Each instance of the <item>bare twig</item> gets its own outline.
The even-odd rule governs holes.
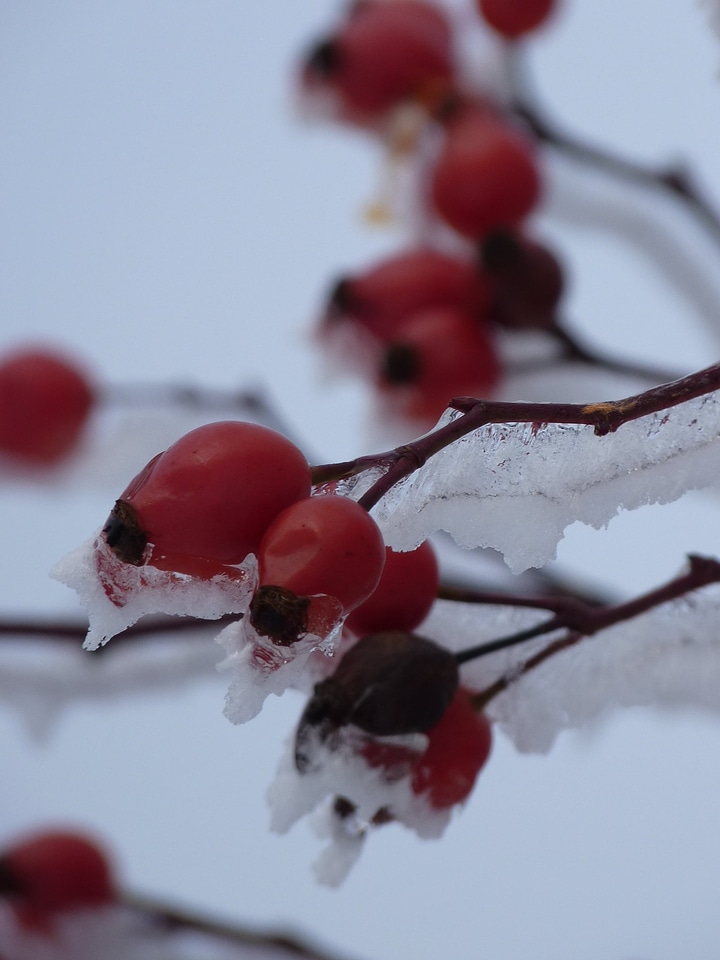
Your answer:
[[[112,644],[96,649],[93,654],[102,653],[117,647],[119,642],[141,640],[149,636],[170,633],[182,633],[201,630],[216,630],[240,618],[238,614],[229,614],[223,617],[213,620],[202,619],[190,617],[173,617],[149,619],[145,622],[130,627],[121,634],[115,637]],[[0,621],[0,639],[16,639],[20,637],[33,637],[43,640],[56,641],[68,641],[82,645],[88,630],[88,624],[84,622],[69,622],[8,619]]]
[[[330,954],[313,946],[292,934],[280,932],[262,932],[197,914],[160,902],[148,897],[134,894],[125,894],[122,899],[125,906],[141,914],[160,927],[170,930],[190,930],[199,932],[244,946],[254,946],[286,951],[289,957],[303,958],[301,960],[342,960],[339,956]]]
[[[633,183],[660,190],[674,197],[686,207],[708,231],[716,242],[720,243],[720,215],[700,189],[690,170],[680,165],[658,167],[629,160],[599,146],[585,142],[563,130],[548,118],[537,105],[531,103],[527,94],[521,93],[514,104],[514,111],[527,125],[535,136],[546,145],[599,170]]]
[[[111,384],[104,387],[100,395],[100,401],[107,407],[172,407],[207,414],[226,414],[230,412],[248,417],[253,421],[270,428],[297,442],[287,424],[268,395],[261,389],[217,389],[189,384],[170,384],[137,383],[133,384]]]
[[[558,341],[562,347],[561,360],[578,363],[611,373],[657,384],[671,382],[679,378],[677,373],[610,356],[590,348],[583,344],[562,324],[558,322],[553,325],[549,331]],[[546,360],[543,365],[544,370],[548,370],[548,364]]]

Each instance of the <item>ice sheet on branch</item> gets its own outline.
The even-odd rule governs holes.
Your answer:
[[[720,712],[720,585],[712,585],[584,639],[511,682],[507,690],[491,702],[487,711],[522,752],[547,752],[562,729],[582,727],[617,707],[641,706],[699,708]],[[513,633],[550,617],[547,612],[505,607],[491,607],[439,601],[421,633],[457,650]],[[557,632],[466,664],[461,670],[462,682],[476,690],[484,689],[500,677],[517,675],[522,664],[558,637]]]
[[[487,547],[499,550],[514,573],[543,565],[555,558],[557,545],[569,525],[578,521],[601,529],[621,510],[673,501],[689,490],[717,485],[720,472],[720,399],[711,394],[623,425],[614,433],[598,438],[590,425],[497,423],[482,427],[436,454],[420,469],[392,489],[372,511],[389,545],[400,550],[412,549],[436,530],[446,530],[462,548]],[[359,497],[376,477],[362,475],[350,489],[352,497]],[[439,422],[442,426],[461,415],[449,410]]]
[[[105,706],[111,700],[139,693],[155,694],[162,690],[175,690],[186,684],[215,677],[218,652],[210,634],[201,638],[194,630],[191,635],[154,636],[114,648],[109,656],[93,655],[68,641],[28,641],[25,637],[17,643],[4,644],[0,650],[0,704],[15,708],[32,735],[42,739],[55,730],[58,716],[73,703],[94,701]]]
[[[314,828],[319,837],[329,842],[313,866],[317,881],[328,886],[339,886],[360,856],[367,830],[376,814],[383,809],[391,810],[394,818],[424,838],[440,838],[452,817],[452,810],[434,810],[423,796],[413,793],[408,776],[389,781],[380,769],[373,769],[353,750],[352,739],[332,749],[318,743],[313,751],[314,769],[300,775],[294,761],[294,736],[289,739],[275,778],[268,791],[268,800],[271,810],[271,830],[285,834],[299,819],[312,814]],[[422,749],[427,740],[421,733],[404,737],[384,738],[384,741]],[[335,811],[333,801],[338,796],[351,801],[355,808],[352,814],[340,817]]]
[[[248,932],[246,943],[223,936],[192,929],[184,930],[153,923],[143,915],[118,907],[105,908],[100,910],[72,911],[56,918],[50,934],[25,930],[18,925],[10,909],[0,904],[0,956],[5,960],[290,960],[294,957],[308,957],[309,953],[302,948],[294,949],[290,943],[278,945],[270,938]]]

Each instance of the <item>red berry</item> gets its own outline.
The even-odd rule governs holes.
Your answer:
[[[427,732],[428,744],[412,773],[411,786],[414,793],[426,796],[431,806],[437,809],[445,809],[464,801],[473,789],[478,774],[487,761],[491,751],[492,733],[490,722],[484,714],[479,714],[474,710],[467,692],[461,688],[437,725]]]
[[[347,614],[369,596],[378,584],[385,560],[385,547],[378,527],[368,513],[354,501],[344,497],[328,495],[308,498],[297,502],[283,511],[268,528],[262,541],[258,555],[261,586],[280,587],[302,597],[324,594],[337,598]]]
[[[302,773],[314,766],[313,752],[318,743],[323,741],[332,749],[334,736],[341,727],[351,724],[375,738],[427,732],[440,721],[457,692],[459,676],[456,657],[447,649],[422,636],[400,630],[363,636],[344,653],[333,674],[316,684],[298,725],[295,742],[295,760],[297,769]]]
[[[368,765],[372,768],[382,770],[383,779],[389,782],[393,782],[402,779],[410,774],[421,758],[422,754],[408,746],[390,741],[386,741],[375,739],[362,740],[359,750],[360,754]]]
[[[552,13],[555,5],[555,0],[476,0],[477,5],[480,13],[489,26],[506,38],[513,39],[532,31],[544,23]]]
[[[363,273],[345,278],[336,285],[328,305],[327,322],[339,317],[352,319],[381,339],[386,340],[391,338],[400,324],[413,314],[428,308],[443,306],[451,307],[479,316],[487,309],[490,297],[486,279],[479,264],[471,260],[451,255],[429,247],[421,247],[408,250],[379,262]]]
[[[484,239],[482,246],[482,258],[494,289],[492,313],[493,320],[507,327],[517,329],[547,329],[553,327],[557,320],[557,310],[564,288],[564,272],[560,261],[548,247],[516,232],[498,231],[490,234]]]
[[[487,326],[477,323],[461,312],[448,308],[438,308],[417,314],[400,327],[385,354],[379,383],[386,396],[395,398],[408,416],[425,421],[434,420],[442,413],[450,399],[459,396],[489,396],[498,384],[501,371],[495,348]]]
[[[0,450],[34,465],[51,465],[61,460],[71,452],[77,443],[90,413],[94,398],[92,390],[85,375],[74,362],[48,349],[28,347],[9,354],[0,363]]]
[[[317,44],[306,60],[303,69],[303,80],[307,88],[326,87],[336,92],[348,118],[361,123],[374,120],[403,100],[429,96],[450,84],[453,74],[450,28],[442,12],[434,5],[417,0],[392,0],[392,2],[369,2],[357,4],[348,20],[334,36]]]
[[[415,550],[406,552],[396,552],[390,548],[386,548],[386,558],[379,584],[371,596],[356,608],[347,619],[346,627],[359,636],[397,630],[412,631],[425,619],[437,595],[439,580],[439,567],[434,549],[428,540]]]
[[[154,544],[161,565],[172,568],[172,558],[195,558],[227,564],[238,564],[250,553],[257,553],[265,531],[280,512],[294,502],[308,496],[311,487],[309,465],[300,450],[280,434],[263,426],[239,421],[222,421],[201,426],[185,435],[163,453],[154,458],[129,485],[118,502],[105,528],[107,542],[123,560],[141,565],[145,541]]]
[[[116,900],[112,872],[105,853],[92,841],[86,837],[72,832],[57,831],[40,834],[21,841],[8,848],[0,858],[0,893],[6,893],[25,919],[71,910],[103,906]]]
[[[448,123],[446,138],[433,170],[430,186],[433,204],[441,218],[460,233],[471,238],[479,238],[492,229],[516,224],[528,215],[537,204],[540,194],[540,179],[533,149],[528,139],[517,130],[483,110],[463,110]]]
[[[468,691],[460,687],[438,723],[426,731],[427,745],[422,753],[402,744],[369,739],[362,742],[359,751],[369,766],[382,770],[383,778],[391,782],[410,776],[410,783],[413,793],[424,796],[433,808],[439,810],[447,809],[466,800],[473,788],[478,775],[489,758],[492,742],[492,728],[485,714],[478,714],[473,708]]]

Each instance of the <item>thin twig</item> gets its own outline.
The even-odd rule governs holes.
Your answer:
[[[156,618],[130,627],[113,639],[113,643],[91,652],[95,654],[116,648],[119,642],[141,640],[149,636],[170,633],[182,633],[200,630],[216,630],[241,618],[239,614],[229,614],[214,620],[185,617]],[[0,621],[0,639],[16,639],[20,637],[35,637],[39,639],[53,641],[69,641],[82,645],[88,630],[88,624],[84,622],[67,622],[8,619]]]
[[[439,599],[470,604],[524,607],[545,610],[555,613],[561,613],[577,604],[578,600],[567,595],[563,596],[531,596],[515,595],[498,591],[481,590],[447,583],[441,583],[437,595]]]
[[[269,397],[260,389],[217,389],[189,384],[170,384],[137,383],[133,384],[110,384],[105,386],[100,394],[100,402],[108,407],[173,407],[207,414],[233,412],[247,417],[284,435],[300,446],[286,422]]]
[[[606,355],[579,342],[575,335],[570,333],[564,324],[558,322],[551,327],[549,331],[558,341],[561,345],[563,350],[561,359],[582,364],[606,371],[610,373],[650,382],[654,384],[661,384],[671,382],[680,378],[677,373]],[[547,370],[548,364],[546,360],[542,369]]]
[[[160,902],[148,897],[134,894],[126,894],[121,898],[125,906],[141,914],[162,928],[170,930],[190,930],[199,932],[244,946],[254,946],[287,951],[288,957],[297,957],[306,960],[340,960],[339,956],[330,954],[310,945],[294,935],[280,932],[261,932],[200,915]]]
[[[708,231],[716,242],[720,243],[720,215],[700,189],[689,169],[680,165],[658,167],[629,160],[599,146],[583,141],[561,129],[535,104],[531,104],[526,93],[518,95],[513,110],[525,122],[535,136],[543,143],[585,164],[629,182],[664,191],[684,204],[689,210]]]
[[[627,602],[598,608],[577,601],[541,623],[508,636],[456,653],[456,661],[460,665],[501,650],[516,646],[536,637],[563,629],[566,633],[535,654],[510,675],[498,678],[491,686],[475,695],[474,703],[480,709],[512,683],[550,657],[576,643],[581,639],[620,623],[634,618],[652,609],[710,584],[720,582],[720,561],[714,558],[689,555],[689,570],[659,587]]]

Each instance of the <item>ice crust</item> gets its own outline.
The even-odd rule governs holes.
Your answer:
[[[547,753],[561,731],[589,724],[616,707],[655,706],[720,710],[720,585],[713,585],[584,639],[521,677],[520,666],[559,635],[554,632],[510,650],[489,655],[462,667],[461,683],[480,691],[500,677],[516,677],[505,692],[491,702],[486,712],[522,752]],[[303,816],[312,815],[317,834],[328,843],[313,867],[319,882],[333,886],[340,884],[361,854],[371,817],[380,807],[389,807],[397,819],[423,837],[441,836],[452,813],[434,811],[410,790],[407,777],[389,784],[380,771],[372,769],[349,749],[316,750],[317,769],[301,776],[295,768],[291,738],[268,795],[272,812],[271,829],[283,833]],[[532,609],[438,601],[419,632],[451,649],[459,650],[521,630],[550,618],[549,612]],[[357,806],[357,815],[344,820],[337,817],[331,804],[336,795],[347,797]]]
[[[372,818],[381,807],[391,809],[394,818],[424,838],[440,838],[452,817],[452,811],[438,811],[431,808],[424,798],[413,793],[408,776],[390,783],[379,770],[371,767],[351,749],[350,741],[332,750],[318,744],[313,751],[314,769],[301,775],[297,770],[294,761],[294,735],[288,741],[275,778],[268,791],[267,797],[271,810],[271,830],[285,834],[299,819],[312,814],[316,834],[329,842],[314,865],[314,872],[319,882],[329,886],[338,886],[358,859]],[[357,807],[356,814],[342,820],[333,812],[332,803],[336,796],[347,798]],[[427,739],[419,735],[381,739],[422,749]]]
[[[389,546],[399,550],[413,549],[435,531],[446,530],[462,548],[489,547],[499,550],[513,573],[540,566],[555,558],[557,546],[569,524],[579,521],[597,528],[605,526],[620,510],[673,501],[689,490],[717,485],[720,474],[720,397],[710,394],[626,424],[608,436],[596,437],[592,427],[583,425],[507,423],[484,426],[437,453],[420,469],[392,489],[372,511]],[[354,497],[361,496],[378,474],[361,475],[347,490]],[[445,425],[461,415],[448,410],[437,425]]]
[[[88,614],[89,628],[84,647],[93,651],[146,615],[159,613],[213,620],[231,613],[241,613],[247,609],[257,578],[255,558],[251,555],[235,569],[237,577],[216,576],[209,580],[198,580],[185,575],[160,570],[150,565],[136,566],[117,560],[99,532],[59,561],[51,571],[51,576],[76,591]],[[104,571],[105,584],[113,584],[106,590],[99,572]],[[115,603],[110,599],[109,591],[115,595]]]
[[[256,632],[246,617],[223,628],[216,640],[226,651],[226,657],[218,666],[219,670],[230,674],[230,682],[225,701],[224,715],[234,724],[242,724],[254,718],[261,710],[265,700],[271,693],[279,697],[290,687],[309,692],[317,673],[321,672],[313,659],[313,655],[331,659],[337,649],[342,632],[341,608],[338,603],[338,617],[329,633],[322,636],[308,632],[290,647],[278,646]]]
[[[308,691],[315,680],[329,671],[321,662],[333,657],[339,645],[343,626],[342,607],[336,599],[322,595],[313,598],[314,625],[322,630],[305,634],[292,646],[280,647],[255,631],[246,615],[257,584],[257,561],[252,554],[242,563],[211,579],[197,579],[187,575],[160,570],[148,564],[139,567],[118,560],[99,532],[56,564],[50,575],[75,590],[88,611],[89,627],[84,647],[92,652],[146,615],[164,614],[212,620],[237,613],[239,619],[225,627],[216,638],[226,655],[216,666],[231,677],[223,713],[234,724],[244,723],[257,716],[270,693],[280,697],[290,686]],[[40,672],[39,683],[33,689],[31,677],[21,665],[0,682],[0,691],[7,680],[9,698],[16,699],[10,679],[20,680],[19,687],[28,692],[26,716],[37,733],[46,730],[61,703],[88,692],[89,678],[84,670],[62,669],[59,675]],[[194,667],[204,674],[210,655],[218,659],[216,646],[188,655]],[[181,673],[186,665],[173,656],[167,666],[167,679],[175,677],[174,663]],[[159,686],[165,680],[152,669],[143,676],[145,680],[154,676]]]

